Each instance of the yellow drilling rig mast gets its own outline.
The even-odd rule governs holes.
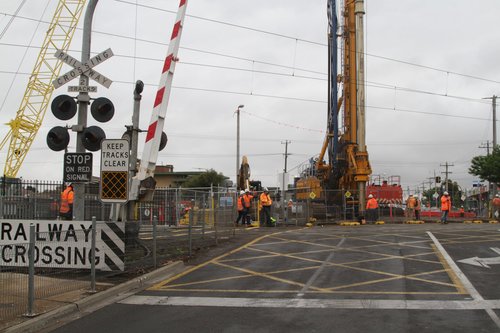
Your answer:
[[[4,177],[15,178],[32,144],[44,118],[53,90],[52,81],[58,77],[63,64],[54,55],[57,50],[67,51],[84,8],[87,0],[59,0],[57,7],[47,31],[36,62],[28,82],[22,101],[15,118],[8,123],[10,130],[0,144],[0,150],[9,142],[9,146],[4,171]]]
[[[345,0],[341,10],[343,20],[339,26],[336,15],[336,0],[328,0],[328,15],[329,23],[328,46],[328,115],[326,136],[318,158],[312,159],[302,172],[300,178],[297,182],[297,199],[303,199],[316,198],[326,202],[338,201],[340,192],[328,191],[333,190],[352,191],[351,202],[357,202],[357,210],[361,215],[364,210],[366,190],[366,184],[371,171],[365,139],[365,96],[363,19],[364,13],[364,0]],[[342,63],[342,72],[337,74],[337,65],[339,57]],[[341,42],[340,57],[337,46],[338,36]]]

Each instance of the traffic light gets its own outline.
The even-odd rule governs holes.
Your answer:
[[[437,183],[441,183],[441,177],[440,176],[436,176],[435,178],[435,182]]]
[[[52,112],[57,119],[64,120],[68,120],[72,118],[76,114],[77,110],[77,105],[75,99],[67,95],[61,95],[54,98],[51,104],[51,108]]]
[[[91,106],[91,113],[94,119],[100,122],[107,122],[112,119],[112,118],[114,114],[114,105],[109,99],[102,97],[95,99]]]
[[[61,120],[68,120],[74,117],[77,111],[77,104],[74,97],[66,95],[61,95],[54,98],[51,104],[51,110],[55,117]],[[101,97],[94,100],[91,106],[91,113],[95,120],[102,122],[107,122],[113,118],[115,109],[113,103],[107,98]],[[60,151],[65,149],[69,143],[70,138],[67,127],[56,126],[49,131],[47,135],[47,144],[50,149],[56,151]],[[99,126],[92,126],[83,128],[82,143],[85,148],[90,151],[96,151],[100,149],[101,141],[106,138],[105,132]]]
[[[91,126],[84,129],[82,139],[82,143],[85,148],[86,149],[90,151],[97,151],[100,149],[101,143],[102,140],[106,139],[106,137],[105,133],[100,127],[96,126]]]
[[[51,150],[58,151],[64,150],[68,146],[70,139],[70,137],[67,128],[59,126],[57,126],[53,128],[48,132],[46,141],[48,146]]]
[[[77,105],[75,100],[73,97],[66,95],[61,95],[56,97],[55,97],[51,104],[51,110],[55,117],[61,120],[68,120],[75,116],[77,109]],[[48,146],[51,150],[58,151],[65,150],[69,143],[70,139],[67,127],[57,126],[48,131],[46,141]]]

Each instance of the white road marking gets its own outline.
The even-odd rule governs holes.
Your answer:
[[[314,299],[292,298],[239,298],[217,297],[191,297],[134,295],[118,302],[121,304],[133,305],[170,306],[192,306],[215,307],[265,308],[320,308],[343,309],[396,309],[419,310],[489,310],[500,309],[500,300],[453,300],[449,301],[437,300],[385,300],[363,299]]]
[[[472,297],[473,301],[477,301],[481,302],[485,300],[479,293],[463,272],[460,269],[451,257],[440,243],[438,239],[428,230],[427,233],[434,243],[436,247],[446,261],[450,267],[461,281],[463,285],[467,291]],[[500,319],[494,311],[490,308],[485,308],[485,310],[500,329]]]

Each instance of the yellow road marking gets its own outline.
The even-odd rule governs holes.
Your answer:
[[[447,262],[442,255],[440,251],[439,252],[433,243],[432,247],[436,253],[436,254],[447,273],[449,277],[454,284],[459,294],[468,294],[460,279],[456,276],[455,272],[449,266]]]
[[[220,259],[228,256],[241,250],[242,249],[246,248],[262,239],[266,238],[271,235],[264,235],[259,237],[248,243],[240,247],[222,255],[212,259],[206,262],[199,265],[193,267],[185,271],[166,280],[162,281],[147,290],[156,290],[169,283],[170,282],[180,278],[192,272],[208,265],[211,263],[215,262]]]

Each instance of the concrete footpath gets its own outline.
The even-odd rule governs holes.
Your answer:
[[[187,267],[182,261],[178,261],[160,268],[156,270],[123,283],[84,298],[80,300],[63,305],[54,310],[48,312],[36,317],[27,320],[17,325],[5,329],[3,332],[10,333],[25,333],[49,331],[65,322],[67,322],[83,316],[114,302],[116,302],[133,294],[142,291],[160,281],[180,273]]]

